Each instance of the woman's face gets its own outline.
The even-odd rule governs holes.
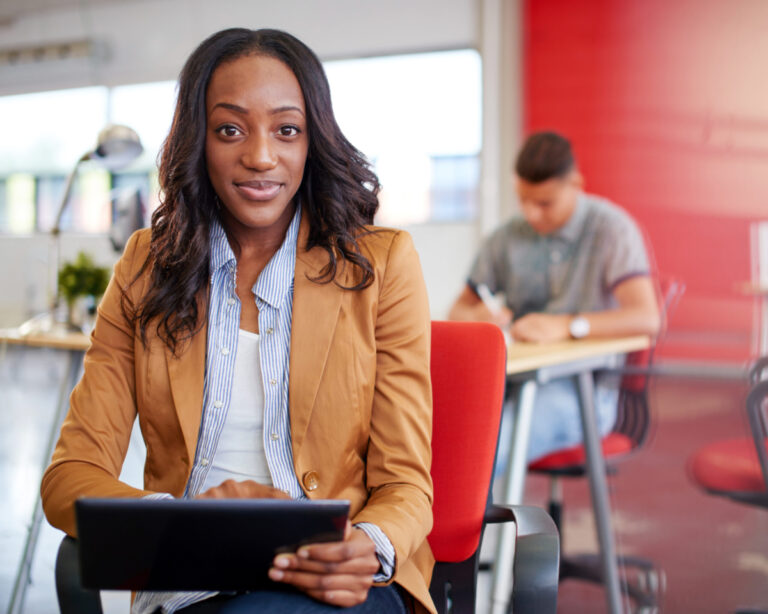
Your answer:
[[[278,59],[261,55],[250,55],[222,64],[213,73],[206,94],[207,129],[206,134],[206,162],[211,183],[222,204],[224,222],[228,230],[244,237],[256,231],[259,235],[275,233],[275,238],[281,240],[294,212],[293,200],[302,180],[308,149],[306,112],[301,88],[293,72]]]

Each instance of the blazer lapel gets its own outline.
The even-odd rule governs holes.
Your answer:
[[[202,328],[193,335],[191,339],[185,342],[178,357],[173,355],[169,349],[165,347],[172,396],[177,416],[184,438],[190,465],[194,462],[197,441],[202,414],[207,338],[207,322],[204,322]],[[202,313],[206,313],[205,304],[202,300],[199,305]]]
[[[296,458],[303,442],[337,322],[342,298],[344,291],[334,283],[320,283],[311,280],[318,277],[328,261],[328,254],[323,248],[315,247],[307,252],[305,248],[309,229],[308,216],[304,211],[299,232],[295,270],[290,355],[289,400],[292,443],[294,458]],[[338,281],[344,282],[345,275],[341,275]]]

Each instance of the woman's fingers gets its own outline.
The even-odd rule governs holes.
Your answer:
[[[331,562],[340,562],[364,557],[375,556],[375,546],[368,536],[360,530],[355,530],[346,541],[338,542],[334,542],[304,546],[297,552],[296,556],[300,559],[304,559]]]
[[[278,555],[273,562],[273,568],[283,570],[294,570],[322,574],[350,574],[373,575],[379,570],[379,563],[377,557],[362,557],[339,561],[327,561],[301,558],[294,555]]]
[[[303,547],[295,554],[283,554],[276,556],[268,575],[272,580],[290,584],[319,600],[336,605],[349,606],[361,603],[367,598],[368,591],[372,585],[374,574],[379,570],[379,563],[375,553],[375,546],[369,537],[361,530],[355,530],[347,533],[344,541]]]
[[[321,574],[299,570],[282,570],[271,568],[268,576],[273,580],[284,582],[305,590],[318,590],[322,591],[335,590],[348,590],[352,591],[367,590],[373,583],[373,574]]]
[[[250,480],[240,481],[229,479],[216,486],[211,488],[197,496],[196,498],[205,499],[242,498],[275,498],[290,499],[289,495],[279,489]]]
[[[272,568],[268,574],[271,579],[289,584],[322,601],[338,605],[355,605],[364,601],[373,582],[373,575],[345,574],[328,574],[316,573],[294,570],[280,570]]]
[[[319,601],[342,607],[351,607],[363,603],[367,599],[368,591],[367,590],[355,592],[346,590],[332,590],[318,591],[310,590],[304,591],[310,596]]]

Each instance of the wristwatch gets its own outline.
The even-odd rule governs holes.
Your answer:
[[[586,337],[590,331],[590,323],[584,316],[576,316],[569,322],[569,332],[571,337],[575,339],[580,339]]]

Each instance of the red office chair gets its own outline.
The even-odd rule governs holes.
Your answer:
[[[509,606],[515,614],[556,612],[559,541],[553,522],[542,509],[530,507],[493,505],[490,501],[490,489],[504,393],[506,352],[505,342],[499,328],[491,324],[475,322],[432,322],[431,372],[433,393],[433,458],[431,472],[434,484],[434,527],[428,539],[436,560],[430,590],[439,614],[450,612],[461,614],[474,612],[480,544],[485,524],[512,521],[516,523],[517,536],[513,566],[513,592]]]
[[[752,387],[747,397],[746,405],[752,438],[733,439],[714,442],[699,449],[689,458],[688,469],[692,480],[708,493],[729,498],[738,502],[768,509],[768,423],[766,413],[768,409],[768,355],[757,360],[750,371],[749,378]],[[766,614],[766,610],[740,609],[735,614]]]
[[[678,302],[685,289],[683,282],[671,278],[661,280],[657,289],[662,326],[651,348],[630,354],[623,368],[617,371],[621,377],[616,421],[612,430],[602,440],[602,448],[608,474],[612,475],[616,473],[618,463],[626,459],[646,443],[650,429],[650,410],[648,400],[649,377],[655,348],[663,334],[670,314]],[[534,473],[548,475],[552,480],[548,509],[560,532],[562,542],[562,523],[563,505],[560,492],[559,477],[584,477],[586,473],[586,457],[583,444],[550,453],[530,463],[528,469]],[[639,611],[653,612],[659,605],[659,596],[664,587],[664,577],[651,561],[636,557],[619,556],[618,562],[625,570],[631,568],[639,571],[636,583],[622,579],[622,588],[637,604]],[[602,584],[603,576],[601,561],[597,555],[561,556],[560,579],[573,578]]]
[[[506,350],[502,333],[498,327],[489,324],[469,322],[432,322],[431,370],[434,408],[432,445],[433,457],[431,472],[434,484],[433,529],[428,538],[436,560],[430,590],[439,613],[469,614],[475,611],[476,586],[480,545],[485,524],[514,521],[517,531],[513,569],[514,579],[510,607],[517,614],[555,614],[556,608],[559,549],[559,539],[553,522],[543,509],[520,506],[509,507],[489,505],[489,495],[504,391]],[[77,541],[65,536],[60,547],[56,564],[56,579],[60,610],[64,614],[102,614],[98,591],[82,589],[77,560]]]
[[[691,456],[689,462],[689,472],[693,481],[709,493],[730,498],[741,503],[768,508],[768,454],[766,450],[766,438],[768,434],[765,414],[768,391],[768,356],[764,356],[751,367],[749,379],[752,387],[747,399],[747,409],[752,438],[733,439],[714,442],[703,447]]]

